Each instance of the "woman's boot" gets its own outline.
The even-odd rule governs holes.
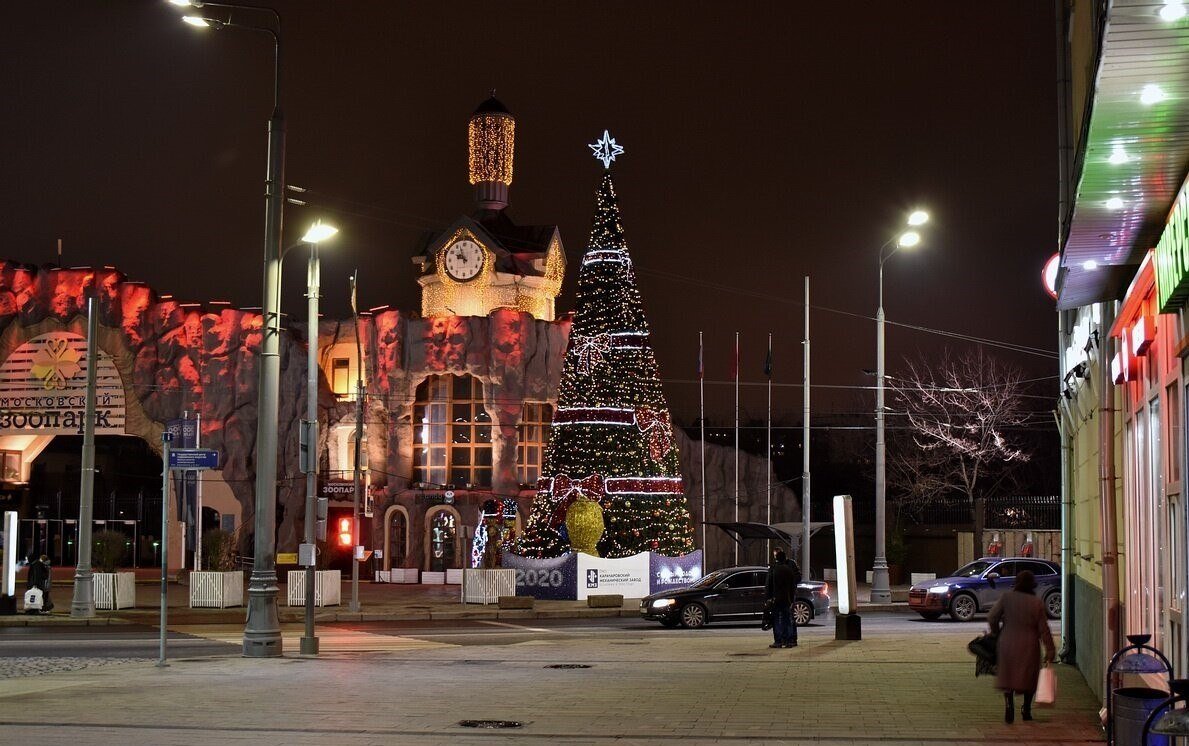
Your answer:
[[[1012,692],[1004,692],[1005,713],[1004,718],[1005,723],[1010,724],[1014,723],[1014,702]]]
[[[1024,698],[1021,711],[1023,721],[1029,721],[1033,720],[1031,710],[1032,703],[1034,692],[1027,692],[1023,694]]]

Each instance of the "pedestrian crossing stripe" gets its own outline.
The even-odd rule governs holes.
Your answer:
[[[370,633],[333,627],[322,627],[315,630],[319,643],[319,652],[366,652],[375,651],[394,652],[454,647],[459,647],[451,643],[428,641],[410,637]],[[170,631],[219,642],[238,645],[243,642],[243,629],[235,626],[225,625],[181,625],[169,627]],[[292,642],[294,650],[305,630],[303,625],[281,624],[282,637],[287,642]]]

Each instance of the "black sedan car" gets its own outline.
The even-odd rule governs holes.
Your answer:
[[[708,574],[689,586],[656,593],[641,600],[640,613],[642,618],[657,621],[668,627],[683,626],[689,628],[697,628],[714,621],[759,621],[762,617],[768,568],[761,566],[745,566],[719,570]],[[797,589],[793,610],[793,620],[799,626],[807,624],[816,616],[828,611],[830,600],[827,583],[804,580]]]

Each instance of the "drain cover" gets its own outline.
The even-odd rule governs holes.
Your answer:
[[[548,669],[587,669],[593,667],[588,664],[552,664],[544,667]]]
[[[519,728],[523,726],[523,723],[519,721],[501,720],[462,720],[457,724],[462,727],[473,728],[498,729]]]

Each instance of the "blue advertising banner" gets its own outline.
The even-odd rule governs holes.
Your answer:
[[[686,586],[701,578],[702,554],[699,550],[684,556],[673,558],[649,552],[618,559],[608,559],[573,553],[550,559],[532,559],[508,553],[502,557],[502,567],[515,570],[517,595],[532,596],[538,599],[565,600],[583,599],[592,594],[618,593],[630,598]]]
[[[508,553],[503,556],[502,565],[505,569],[516,569],[516,594],[523,596],[531,596],[538,599],[571,600],[576,599],[577,559],[575,554],[569,553],[557,558],[543,559],[528,558]]]
[[[650,571],[651,593],[674,589],[690,585],[701,577],[701,570],[702,550],[697,550],[681,557],[668,557],[654,553],[650,553]]]

